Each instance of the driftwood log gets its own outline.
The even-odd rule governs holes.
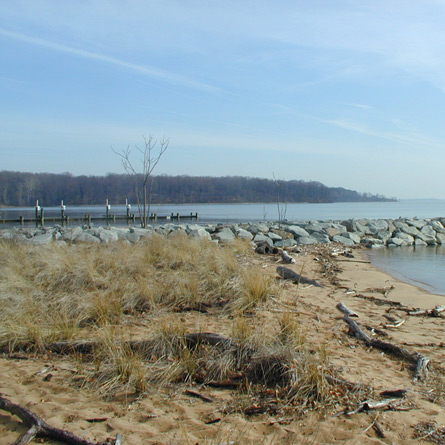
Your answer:
[[[25,425],[29,428],[15,443],[17,445],[24,445],[29,443],[36,437],[44,437],[56,440],[71,445],[121,445],[121,435],[117,435],[116,439],[103,442],[95,442],[81,438],[66,430],[60,429],[48,424],[40,417],[28,409],[13,403],[0,395],[0,409],[8,412],[20,418]]]
[[[435,309],[427,310],[413,310],[407,311],[408,315],[415,316],[422,316],[437,317],[441,317],[441,313],[445,311],[445,305],[439,305],[434,308]]]
[[[427,367],[430,360],[422,354],[417,352],[411,352],[406,349],[388,342],[372,338],[362,330],[358,323],[348,316],[344,316],[343,319],[348,325],[350,334],[362,341],[367,345],[402,358],[415,365],[413,381],[421,380],[427,377]]]
[[[298,283],[304,284],[313,285],[317,287],[323,287],[318,281],[311,279],[310,279],[299,274],[290,269],[283,266],[279,266],[278,268],[277,266],[277,272],[282,278],[293,281],[295,283],[300,284]]]
[[[358,314],[350,309],[342,302],[341,302],[336,305],[337,309],[346,315],[350,317],[357,317],[358,319],[359,315]]]

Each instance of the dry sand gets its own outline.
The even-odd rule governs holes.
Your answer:
[[[411,285],[400,282],[371,266],[362,250],[353,250],[354,258],[339,256],[337,266],[341,269],[333,279],[323,275],[320,265],[320,247],[310,247],[298,255],[296,264],[290,266],[293,270],[320,281],[324,287],[303,287],[287,282],[279,302],[271,300],[256,310],[254,321],[265,328],[291,306],[305,313],[297,317],[305,331],[308,343],[315,345],[325,344],[331,361],[341,372],[342,379],[371,385],[377,398],[380,391],[391,389],[405,389],[409,392],[404,406],[411,409],[404,411],[375,411],[335,417],[330,413],[322,415],[314,412],[297,419],[260,415],[248,417],[241,414],[224,415],[218,410],[236,396],[235,391],[182,385],[162,389],[154,388],[143,397],[136,398],[122,394],[108,401],[86,389],[79,388],[74,380],[76,367],[68,357],[34,355],[12,358],[4,356],[0,358],[0,392],[5,397],[32,410],[51,424],[92,440],[104,440],[121,432],[124,444],[232,444],[313,443],[381,444],[420,443],[414,436],[413,426],[423,421],[436,421],[439,427],[445,424],[444,395],[434,403],[433,398],[438,392],[436,376],[429,381],[413,383],[409,365],[380,351],[368,348],[354,338],[347,335],[348,328],[336,306],[341,301],[360,315],[359,322],[383,329],[389,322],[382,316],[389,307],[356,297],[355,293],[400,302],[410,306],[430,309],[445,302],[445,297],[430,294]],[[413,317],[395,309],[391,314],[407,321],[397,329],[386,329],[389,335],[386,340],[423,353],[430,359],[435,370],[431,375],[443,377],[445,348],[439,344],[444,341],[445,318]],[[180,315],[191,333],[198,330],[228,335],[229,318],[214,318],[210,315],[189,312]],[[0,411],[0,444],[12,444],[25,429],[17,418],[4,411]],[[254,261],[262,265],[264,272],[276,276],[276,257],[259,255]],[[213,398],[211,404],[183,393],[187,387]],[[380,439],[373,428],[368,428],[377,417],[386,437]],[[386,297],[377,289],[395,286]]]

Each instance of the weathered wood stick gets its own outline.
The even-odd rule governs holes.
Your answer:
[[[281,255],[283,262],[288,264],[292,264],[296,262],[296,260],[288,254],[286,250],[281,250]]]
[[[346,315],[350,317],[359,317],[359,315],[355,312],[348,308],[343,302],[339,302],[336,307],[337,307],[337,309]]]
[[[413,310],[407,311],[408,315],[415,316],[424,316],[437,317],[441,317],[441,313],[445,311],[445,305],[439,305],[434,308],[435,309],[427,310]]]
[[[355,294],[354,297],[359,298],[365,299],[372,302],[376,303],[378,305],[387,305],[395,307],[397,307],[400,309],[407,308],[407,306],[399,302],[376,297],[372,296],[368,296],[361,294]]]
[[[323,287],[318,281],[310,279],[299,274],[290,269],[283,266],[278,266],[277,268],[277,272],[282,278],[293,281],[295,283],[309,284],[318,287]]]
[[[415,367],[413,380],[416,381],[427,377],[427,366],[430,360],[422,354],[416,352],[412,353],[406,349],[388,342],[372,338],[362,330],[360,326],[354,320],[347,316],[344,316],[343,320],[348,324],[350,330],[350,334],[362,341],[367,345],[402,358],[410,362],[415,364]]]
[[[0,409],[15,415],[21,419],[25,425],[29,427],[29,430],[20,437],[15,443],[20,445],[24,445],[28,443],[36,437],[47,437],[67,444],[76,445],[111,445],[120,443],[120,434],[113,442],[94,442],[87,439],[83,439],[66,430],[59,429],[48,424],[44,420],[28,409],[13,403],[7,399],[0,396]]]

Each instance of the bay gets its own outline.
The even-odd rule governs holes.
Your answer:
[[[445,217],[445,200],[402,200],[395,202],[366,202],[332,203],[321,204],[315,203],[281,203],[279,211],[277,203],[257,204],[190,204],[168,205],[152,205],[151,212],[161,215],[168,215],[172,213],[186,215],[197,212],[201,222],[227,222],[266,221],[277,221],[279,213],[285,219],[292,221],[337,220],[356,218],[368,218],[372,219],[385,218],[396,219],[400,217],[417,217],[422,218]],[[66,214],[72,217],[79,217],[89,213],[93,216],[105,215],[105,205],[89,206],[66,206]],[[22,208],[0,208],[0,219],[18,218],[22,215],[26,218],[34,217],[34,207],[26,207]],[[60,216],[60,207],[44,207],[46,217]],[[126,210],[124,205],[111,205],[110,213],[125,215]],[[134,204],[131,211],[137,214],[137,208]]]
[[[445,246],[440,245],[436,246],[419,246],[415,247],[409,246],[394,248],[381,248],[368,251],[368,255],[373,265],[400,280],[415,285],[433,294],[445,295]]]

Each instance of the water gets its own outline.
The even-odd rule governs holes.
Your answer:
[[[445,295],[445,246],[440,245],[438,246],[423,246],[415,247],[409,246],[397,248],[379,249],[373,249],[368,252],[372,264],[378,267],[401,281],[408,282],[435,294]]]
[[[445,200],[402,200],[397,202],[336,203],[328,204],[280,204],[280,212],[282,217],[292,221],[337,220],[356,218],[378,219],[383,218],[396,219],[400,217],[415,217],[424,218],[445,217]],[[373,264],[401,280],[412,283],[434,293],[445,295],[445,245],[436,247],[377,249],[369,252]],[[204,223],[260,221],[278,221],[278,211],[277,204],[197,204],[175,205],[152,205],[151,212],[161,215],[179,214],[186,215],[198,212],[199,222]],[[105,206],[67,206],[66,213],[71,218],[81,217],[87,214],[94,216],[105,216]],[[0,209],[0,218],[8,219],[21,217],[32,218],[35,214],[34,208],[26,208]],[[60,207],[45,207],[45,214],[47,218],[60,216]],[[125,206],[112,206],[110,214],[125,215],[126,211]],[[132,212],[137,213],[137,207],[133,205]],[[7,224],[1,224],[0,228],[6,228]],[[124,220],[120,224],[127,224]]]
[[[332,220],[339,220],[355,218],[368,218],[373,219],[384,218],[395,219],[399,217],[417,217],[422,218],[445,217],[445,200],[404,200],[396,202],[371,202],[318,204],[308,203],[280,204],[280,212],[283,218],[293,221]],[[260,221],[264,220],[273,221],[278,220],[278,211],[277,204],[270,203],[266,204],[195,204],[173,205],[152,205],[151,212],[161,215],[168,215],[172,213],[184,215],[198,212],[200,221],[204,223],[211,222],[231,222]],[[66,214],[73,218],[89,214],[93,216],[105,216],[105,206],[67,206]],[[22,215],[26,218],[32,218],[36,214],[33,207],[22,208],[0,209],[0,219],[18,218]],[[44,207],[47,218],[60,216],[60,207]],[[126,211],[125,206],[112,205],[110,213],[124,215]],[[137,207],[133,206],[131,211],[137,213]]]

